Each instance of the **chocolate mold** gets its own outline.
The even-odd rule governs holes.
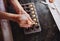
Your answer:
[[[24,29],[24,33],[27,34],[29,34],[39,32],[41,31],[41,27],[39,21],[38,16],[34,3],[28,3],[26,4],[22,4],[22,6],[26,12],[30,15],[32,19],[35,23],[35,24],[31,26],[33,27],[26,29]]]

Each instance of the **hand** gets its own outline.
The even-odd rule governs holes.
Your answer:
[[[31,19],[32,18],[28,15],[30,14],[27,14],[26,12],[22,14],[18,14],[19,16],[17,20],[17,21],[20,26],[21,27],[26,28],[30,27],[34,24],[36,23]]]
[[[53,3],[55,1],[53,0],[49,0],[50,3]]]
[[[30,27],[34,24],[35,24],[33,20],[32,22],[32,20],[29,15],[29,13],[28,15],[25,11],[23,14],[23,12],[19,14],[15,14],[4,12],[0,12],[0,19],[6,19],[14,21],[18,23],[20,27],[26,28]]]

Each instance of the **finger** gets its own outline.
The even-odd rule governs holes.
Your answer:
[[[32,25],[32,22],[29,20],[27,20],[28,24],[31,25]]]
[[[31,25],[25,24],[20,24],[20,27],[27,28],[27,30],[30,26]]]
[[[33,21],[29,16],[28,18],[32,23]]]
[[[28,14],[28,20],[30,20],[34,25],[35,23]]]
[[[33,22],[32,19],[31,19],[29,14],[25,13],[26,15],[24,16],[27,16],[28,20],[31,20],[29,21]]]
[[[31,23],[32,21],[32,24],[36,24],[35,23],[32,19],[28,18]]]
[[[31,25],[32,24],[28,24],[28,20],[24,21],[23,19],[20,23],[20,26],[26,28],[30,27]]]

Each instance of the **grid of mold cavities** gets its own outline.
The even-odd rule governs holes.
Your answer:
[[[29,3],[27,4],[22,4],[22,6],[26,12],[30,15],[32,19],[35,23],[31,28],[25,29],[24,28],[24,33],[27,34],[38,32],[42,31],[41,30],[40,25],[38,19],[38,17],[36,11],[34,4],[35,3]]]

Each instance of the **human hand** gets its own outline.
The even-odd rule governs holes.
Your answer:
[[[17,20],[18,23],[20,27],[27,28],[31,27],[34,23],[35,25],[35,22],[31,19],[30,15],[25,12],[22,14],[18,14],[19,16]]]
[[[49,0],[50,3],[53,3],[55,1],[53,0]]]
[[[25,11],[19,14],[15,14],[4,12],[0,12],[1,14],[0,15],[0,19],[6,19],[14,21],[18,23],[20,27],[26,28],[30,27],[34,24],[36,23],[31,19],[32,18],[28,15],[30,14],[27,14]]]

